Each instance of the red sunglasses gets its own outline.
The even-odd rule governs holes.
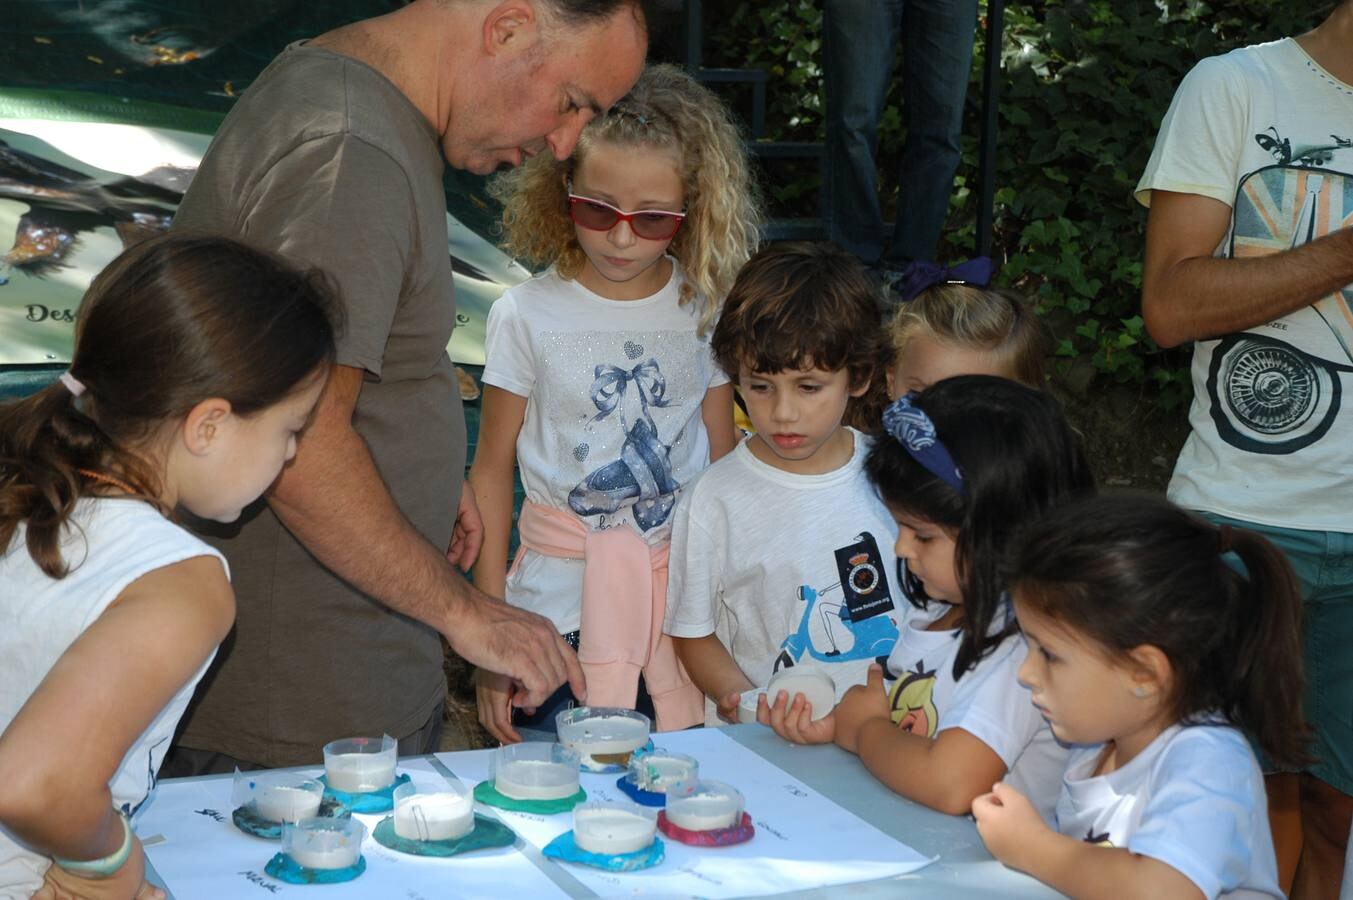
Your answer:
[[[570,218],[573,223],[585,229],[596,231],[609,231],[622,221],[627,222],[636,236],[650,240],[669,240],[675,236],[685,217],[685,213],[659,210],[644,210],[626,212],[602,201],[571,193],[571,183],[568,197]]]

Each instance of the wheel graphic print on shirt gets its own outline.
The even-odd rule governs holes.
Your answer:
[[[675,503],[678,485],[673,476],[669,447],[661,442],[650,409],[670,406],[674,401],[666,397],[666,381],[655,357],[628,370],[609,364],[596,365],[590,390],[591,400],[599,411],[592,419],[592,423],[600,422],[619,409],[619,423],[625,435],[619,458],[598,467],[570,492],[568,502],[571,509],[580,516],[614,513],[632,500],[634,523],[645,532],[665,523]],[[628,340],[623,347],[627,358],[634,359],[643,353],[643,347]],[[574,454],[581,461],[587,456],[584,444]]]
[[[1207,383],[1212,418],[1222,439],[1242,451],[1274,455],[1292,454],[1326,435],[1341,407],[1342,375],[1353,370],[1353,284],[1329,294],[1308,308],[1332,334],[1331,353],[1323,358],[1266,333],[1249,332],[1227,336],[1214,348]],[[1353,140],[1332,136],[1334,143],[1295,147],[1272,128],[1254,138],[1281,163],[1245,175],[1237,191],[1229,255],[1234,258],[1258,257],[1291,249],[1343,228],[1353,227],[1353,181],[1346,173],[1318,168],[1334,160],[1335,153],[1353,147]]]
[[[1341,407],[1342,384],[1340,374],[1349,368],[1328,364],[1283,341],[1263,335],[1245,333],[1227,336],[1214,348],[1207,381],[1212,418],[1220,436],[1231,446],[1250,452],[1276,455],[1291,454],[1317,441],[1329,431]]]
[[[927,737],[934,737],[938,723],[938,714],[932,697],[937,680],[936,669],[926,670],[923,660],[917,660],[914,667],[904,672],[889,691],[890,714],[893,722],[903,731]]]
[[[821,589],[801,584],[797,591],[797,600],[804,605],[797,629],[785,638],[774,667],[775,672],[803,661],[805,656],[818,662],[833,663],[872,659],[884,661],[897,641],[897,619],[886,614],[895,609],[878,543],[871,533],[865,532],[855,536],[851,544],[833,551],[836,567],[836,580]]]

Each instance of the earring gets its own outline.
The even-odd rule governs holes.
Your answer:
[[[1134,689],[1134,696],[1140,699],[1145,699],[1148,695],[1148,691],[1146,687],[1138,685]]]

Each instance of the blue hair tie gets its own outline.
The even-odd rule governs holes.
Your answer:
[[[902,302],[907,302],[934,285],[944,283],[960,283],[985,288],[989,286],[996,270],[995,264],[988,256],[974,258],[950,268],[932,261],[916,260],[909,264],[893,289]]]
[[[897,440],[912,458],[928,471],[960,493],[964,493],[963,477],[948,450],[939,439],[933,422],[922,409],[914,405],[915,392],[911,392],[894,401],[883,413],[883,425],[890,435]]]

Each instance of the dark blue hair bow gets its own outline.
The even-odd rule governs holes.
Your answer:
[[[899,398],[886,409],[883,415],[883,423],[889,434],[899,442],[911,457],[928,471],[960,493],[964,492],[963,477],[948,450],[940,441],[933,423],[924,411],[912,404],[917,393],[911,392]]]
[[[984,287],[989,285],[996,271],[995,263],[988,257],[982,256],[967,261],[950,268],[934,262],[919,260],[910,263],[893,289],[902,302],[910,301],[930,287],[942,283],[961,283]]]

